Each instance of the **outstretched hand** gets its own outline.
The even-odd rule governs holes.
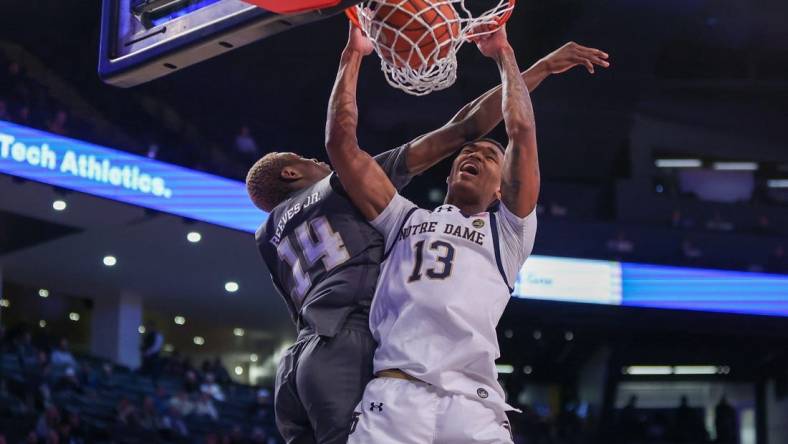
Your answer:
[[[594,74],[596,66],[607,68],[611,65],[608,61],[609,55],[600,49],[586,47],[573,42],[569,42],[542,59],[539,63],[544,63],[548,71],[552,74],[559,74],[567,71],[576,66],[581,65],[585,66],[589,73]]]
[[[357,52],[364,56],[371,54],[374,49],[374,46],[371,40],[366,36],[362,30],[351,23],[350,27],[348,40],[346,48]]]

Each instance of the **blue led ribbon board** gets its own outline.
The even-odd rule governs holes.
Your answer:
[[[11,175],[55,186],[235,229],[253,233],[267,215],[255,207],[248,198],[243,183],[80,141],[51,134],[0,120],[0,173]]]
[[[250,202],[243,183],[99,146],[0,121],[0,173],[19,177],[250,233],[254,233],[267,216]],[[519,274],[515,286],[514,296],[519,298],[625,306],[704,311],[788,317],[788,276],[755,273],[700,269],[542,256],[531,256]]]

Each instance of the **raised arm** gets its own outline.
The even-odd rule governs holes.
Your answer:
[[[505,155],[502,173],[501,200],[510,211],[520,217],[526,217],[535,209],[539,193],[540,179],[534,113],[527,86],[520,76],[514,52],[508,41],[505,28],[501,28],[499,31],[481,40],[477,43],[481,52],[486,56],[493,58],[498,65],[502,81],[502,112],[509,140]]]
[[[452,154],[465,143],[483,137],[495,128],[503,118],[501,102],[502,98],[502,86],[499,85],[467,104],[448,122],[441,128],[415,139],[411,144],[407,154],[407,166],[411,174],[420,174]],[[533,91],[550,75],[563,73],[576,66],[584,66],[592,75],[595,71],[595,66],[609,68],[608,54],[598,49],[583,46],[573,42],[569,42],[540,60],[521,74],[529,91]]]
[[[359,147],[357,136],[358,112],[356,97],[358,77],[362,58],[372,52],[372,45],[357,27],[351,27],[348,43],[342,54],[339,69],[328,107],[325,142],[329,158],[344,188],[355,205],[368,220],[373,220],[384,210],[396,193],[394,186],[376,161],[367,153]]]

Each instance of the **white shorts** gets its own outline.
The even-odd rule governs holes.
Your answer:
[[[389,378],[376,378],[366,386],[362,400],[355,410],[348,444],[463,444],[468,443],[513,444],[509,423],[504,412],[499,413],[479,402],[458,394],[451,394],[425,383]]]

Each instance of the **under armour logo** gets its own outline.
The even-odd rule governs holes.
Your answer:
[[[383,404],[382,402],[377,404],[373,402],[370,402],[370,411],[374,411],[377,409],[378,412],[382,412]]]
[[[441,212],[451,212],[453,211],[453,207],[451,206],[442,206],[438,208],[436,212],[440,213]]]

